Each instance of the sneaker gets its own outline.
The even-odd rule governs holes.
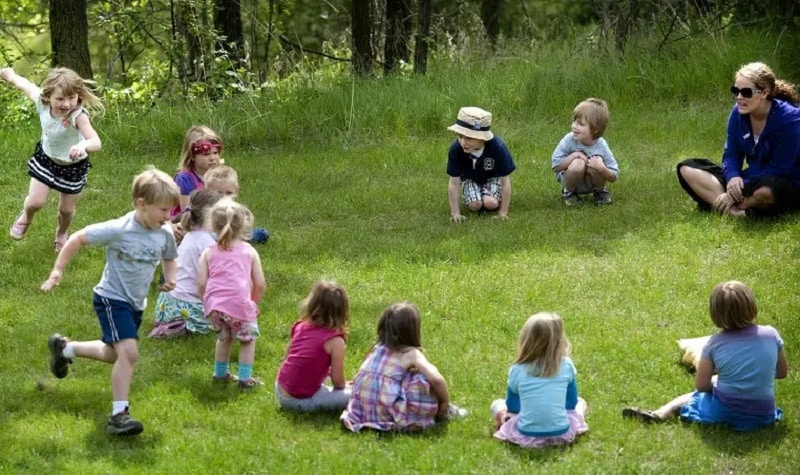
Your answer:
[[[593,192],[594,202],[595,204],[599,205],[612,204],[612,198],[611,193],[606,190],[597,190]]]
[[[647,411],[634,407],[628,407],[623,409],[622,414],[623,418],[635,419],[645,423],[655,423],[662,422],[664,421],[657,416],[651,411]]]
[[[55,333],[48,338],[48,345],[51,355],[50,370],[57,378],[61,379],[67,376],[68,372],[68,367],[72,362],[72,360],[64,357],[63,354],[63,349],[68,341],[66,338],[57,333]]]
[[[262,381],[256,378],[251,378],[244,380],[238,380],[238,384],[240,389],[252,389],[258,386],[265,385]]]
[[[562,194],[562,198],[565,205],[570,206],[575,205],[579,203],[579,198],[577,193],[573,191],[568,191],[564,190]]]
[[[131,418],[128,409],[115,415],[110,416],[107,427],[107,432],[112,435],[127,436],[137,435],[143,431],[143,427],[142,423]]]
[[[212,376],[212,380],[215,382],[227,383],[232,382],[238,382],[239,380],[237,376],[230,374],[232,373],[227,373],[226,375],[219,377],[215,375]]]
[[[451,403],[449,406],[447,418],[450,420],[464,419],[468,415],[468,411],[464,408],[457,406]]]

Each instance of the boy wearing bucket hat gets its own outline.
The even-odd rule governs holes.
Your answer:
[[[461,201],[465,204],[470,211],[477,212],[482,210],[497,211],[497,216],[502,219],[507,218],[511,195],[511,186],[510,175],[516,168],[513,159],[504,142],[490,131],[492,113],[477,107],[464,107],[459,110],[456,122],[447,129],[459,135],[451,146],[448,153],[447,173],[450,177],[448,187],[448,196],[452,222],[459,222],[465,219],[460,210]]]

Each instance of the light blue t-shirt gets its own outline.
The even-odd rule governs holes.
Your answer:
[[[85,230],[88,242],[92,245],[106,246],[106,262],[101,280],[94,288],[94,292],[103,297],[127,302],[139,311],[145,310],[147,300],[147,295],[157,266],[163,260],[177,259],[177,251],[173,234],[165,227],[157,229],[146,229],[134,220],[134,212],[130,212],[123,217],[88,226]]]
[[[569,155],[577,151],[581,151],[588,157],[597,155],[601,157],[605,166],[610,170],[618,177],[619,175],[619,167],[606,141],[603,137],[598,138],[593,145],[588,146],[575,139],[573,133],[569,132],[561,140],[552,154],[551,163],[552,168],[559,166]],[[563,178],[563,172],[557,172],[556,177],[560,183]]]
[[[714,393],[723,405],[732,410],[746,414],[758,415],[773,414],[775,401],[774,386],[778,354],[784,343],[776,329],[771,326],[754,324],[739,330],[725,330],[711,336],[701,353],[701,357],[709,360],[714,364],[718,377]]]
[[[557,374],[551,377],[542,377],[531,375],[531,364],[515,364],[509,369],[508,384],[508,390],[506,402],[509,412],[520,414],[516,428],[524,435],[537,436],[554,436],[566,433],[569,429],[569,422],[566,410],[575,408],[578,398],[576,379],[577,371],[570,357],[564,357]]]

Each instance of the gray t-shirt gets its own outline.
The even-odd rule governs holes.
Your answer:
[[[88,241],[91,245],[106,246],[106,263],[101,280],[94,288],[94,292],[103,297],[127,302],[139,311],[143,311],[146,307],[149,288],[157,266],[163,260],[177,259],[177,251],[173,234],[164,227],[157,229],[147,229],[136,222],[133,211],[120,218],[88,226],[85,230]]]
[[[588,157],[596,155],[601,157],[605,166],[619,177],[619,167],[606,141],[603,137],[598,138],[593,145],[588,146],[575,139],[573,133],[569,132],[561,140],[554,151],[551,160],[551,166],[554,168],[558,166],[571,154],[577,151],[581,151]],[[556,172],[557,179],[562,182],[563,172]]]

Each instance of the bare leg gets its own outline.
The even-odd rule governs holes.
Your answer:
[[[747,197],[739,204],[739,208],[743,210],[750,208],[753,208],[761,210],[767,210],[775,205],[775,198],[771,189],[767,187],[761,187],[756,189],[751,196]]]
[[[254,341],[247,343],[241,343],[239,353],[239,364],[253,364],[255,355],[256,346]]]
[[[480,211],[482,209],[483,203],[482,201],[475,201],[467,204],[468,209],[469,209],[474,212]]]
[[[110,363],[114,363],[117,359],[117,354],[113,347],[99,340],[82,342],[74,341],[70,342],[73,346],[74,352],[77,357]]]
[[[72,194],[60,193],[58,208],[58,223],[56,231],[56,241],[60,236],[66,241],[66,235],[73,218],[75,212],[76,204],[79,198],[80,194]]]
[[[41,209],[46,204],[49,191],[49,187],[43,183],[33,178],[31,178],[29,185],[29,191],[24,201],[23,210],[24,215],[20,223],[23,224],[28,224],[32,223],[35,213]]]
[[[585,182],[586,168],[585,160],[577,159],[572,161],[568,167],[564,172],[564,185],[567,191],[576,191],[579,186]]]
[[[482,203],[483,203],[483,208],[490,211],[493,211],[499,209],[500,201],[492,196],[484,195]]]
[[[689,402],[693,393],[686,393],[675,398],[658,409],[652,412],[654,416],[662,420],[666,420],[675,416],[677,416],[682,406],[683,406]]]
[[[587,168],[586,178],[586,182],[590,189],[595,190],[601,190],[605,189],[606,181],[599,172],[591,168]]]
[[[704,201],[709,205],[713,205],[718,196],[726,192],[723,185],[711,174],[702,170],[686,166],[681,166],[679,172],[691,189]]]
[[[224,362],[229,362],[230,358],[231,348],[232,344],[232,340],[229,336],[223,340],[218,338],[216,344],[215,357],[215,361]]]
[[[129,397],[130,388],[135,365],[139,357],[136,339],[124,339],[113,344],[118,357],[115,362],[112,371],[112,392],[114,401],[127,401]]]

